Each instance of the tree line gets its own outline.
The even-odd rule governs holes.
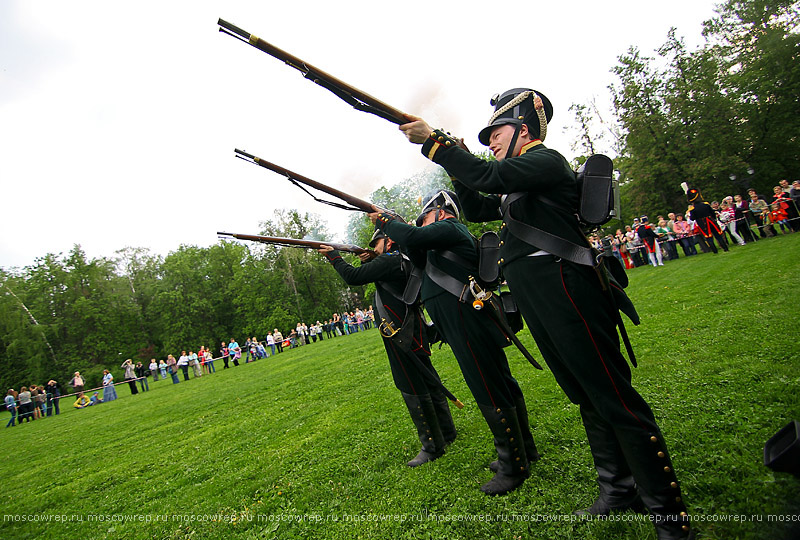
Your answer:
[[[103,369],[115,369],[127,358],[145,361],[205,346],[216,352],[221,341],[234,337],[241,341],[252,335],[264,340],[268,331],[277,328],[284,333],[298,323],[329,319],[333,313],[368,305],[362,288],[348,288],[328,263],[313,250],[222,241],[209,247],[183,246],[163,257],[143,248],[127,248],[117,251],[114,257],[89,259],[78,244],[66,255],[47,254],[23,269],[0,269],[0,388],[42,383],[52,378],[64,385],[76,370],[87,376],[91,385],[99,383]],[[273,220],[264,222],[261,234],[284,237],[326,239],[328,233],[318,217],[293,211],[277,211]]]
[[[728,0],[718,5],[715,17],[703,23],[704,45],[690,51],[672,28],[665,43],[650,56],[632,46],[612,69],[618,80],[608,88],[615,114],[605,118],[596,102],[571,105],[576,122],[576,142],[573,149],[585,155],[601,151],[612,153],[621,180],[622,222],[627,223],[642,212],[653,216],[687,208],[680,182],[699,188],[708,201],[752,189],[770,195],[780,179],[799,179],[800,173],[800,2],[783,0]]]

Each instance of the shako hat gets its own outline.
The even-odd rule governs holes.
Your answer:
[[[489,146],[489,137],[493,129],[498,126],[508,124],[516,124],[518,130],[522,123],[527,125],[530,133],[536,138],[544,141],[547,131],[547,124],[553,116],[553,108],[551,102],[544,94],[529,88],[515,88],[491,97],[490,104],[496,108],[494,113],[489,120],[488,125],[479,132],[479,140],[484,146]]]
[[[382,229],[378,229],[376,228],[368,245],[370,248],[374,248],[378,241],[383,238],[389,238]]]
[[[687,191],[687,198],[689,202],[693,202],[697,200],[699,198],[702,202],[702,197],[698,189],[694,188],[692,188]]]
[[[425,215],[430,211],[442,209],[452,214],[458,219],[460,219],[461,207],[458,197],[454,192],[447,190],[438,190],[428,194],[422,199],[423,207],[419,215],[416,220],[416,225],[420,226]]]

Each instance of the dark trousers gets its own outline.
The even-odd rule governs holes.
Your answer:
[[[180,366],[183,373],[184,380],[187,381],[189,380],[188,365],[183,365],[181,366]]]
[[[697,254],[694,242],[694,239],[691,237],[683,237],[679,239],[680,243],[686,257]]]
[[[647,263],[644,257],[644,247],[633,250],[630,254],[633,261],[635,267],[645,266]]]
[[[800,230],[800,217],[798,213],[798,210],[793,200],[788,202],[787,201],[788,207],[786,210],[788,218],[788,223],[791,230],[796,232],[796,231]]]
[[[467,384],[476,402],[481,405],[505,408],[516,406],[516,400],[523,396],[518,384],[511,373],[505,353],[500,343],[505,340],[494,322],[490,320],[487,312],[474,310],[471,304],[459,302],[456,297],[448,293],[443,293],[425,302],[426,308],[431,318],[451,348]]]
[[[719,232],[716,228],[710,226],[710,233],[712,234],[707,237],[704,235],[700,235],[701,242],[706,245],[708,249],[714,253],[718,253],[716,246],[714,242],[715,237],[720,244],[720,246],[724,251],[728,251],[728,245],[724,236],[723,233]]]
[[[667,252],[667,256],[668,260],[675,260],[679,258],[678,252],[676,246],[677,240],[673,239],[667,241],[663,244],[666,252]]]
[[[20,404],[17,409],[18,414],[17,421],[20,425],[24,419],[27,422],[34,420],[33,415],[34,406],[32,402],[25,404]]]
[[[54,397],[48,394],[47,403],[47,416],[52,416],[54,409],[56,415],[60,414],[59,405],[59,397],[57,396]]]
[[[128,381],[129,386],[132,395],[138,394],[138,390],[136,384],[136,379],[129,378],[123,379],[127,381]]]
[[[504,273],[520,310],[542,354],[558,383],[571,401],[579,405],[596,464],[601,452],[599,444],[610,444],[615,448],[613,461],[620,471],[632,473],[643,495],[659,494],[671,489],[677,490],[677,482],[668,459],[662,437],[650,406],[631,385],[631,370],[621,351],[615,323],[617,310],[602,290],[597,275],[592,268],[577,265],[552,256],[520,258],[504,267]],[[602,437],[592,437],[597,433],[603,433]]]
[[[735,229],[737,233],[743,238],[746,243],[755,242],[758,236],[754,235],[747,217],[746,217],[736,222]]]
[[[390,338],[381,337],[387,354],[394,383],[397,389],[404,393],[413,395],[430,394],[441,392],[438,382],[440,378],[430,359],[430,348],[427,342],[421,343],[417,338],[411,338],[410,342],[401,346]],[[422,322],[419,317],[413,317],[415,319],[407,324],[413,324],[412,336],[421,336],[423,331]]]

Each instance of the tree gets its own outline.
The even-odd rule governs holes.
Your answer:
[[[175,353],[181,350],[197,350],[201,346],[215,343],[242,331],[244,318],[237,308],[237,277],[247,257],[246,247],[233,243],[224,243],[205,248],[182,246],[164,259],[163,274],[152,309],[160,315],[164,353]]]
[[[741,161],[738,168],[731,168],[729,172],[743,177],[747,167],[755,170],[755,186],[765,192],[780,179],[795,177],[800,169],[800,121],[797,98],[800,93],[800,8],[800,2],[783,0],[727,0],[715,18],[705,23],[703,33],[710,43],[709,49],[718,60],[723,76],[723,84],[736,108],[741,126]]]
[[[452,189],[449,178],[444,170],[440,168],[430,171],[423,172],[389,187],[382,186],[370,195],[370,199],[375,205],[392,211],[408,222],[414,222],[421,209],[422,198],[427,194],[438,189]],[[374,231],[374,227],[365,214],[357,213],[350,218],[348,229],[348,242],[361,246],[366,246],[369,242]]]
[[[273,316],[276,320],[284,318],[288,312],[298,322],[310,323],[327,318],[335,311],[340,311],[343,307],[354,308],[352,293],[361,294],[363,289],[355,288],[351,291],[341,280],[333,268],[314,250],[280,246],[264,246],[259,248],[261,255],[270,262],[272,271],[283,283],[284,287],[279,298],[293,299],[288,304],[294,308],[275,312]],[[261,222],[263,235],[323,241],[329,238],[327,227],[318,215],[308,213],[301,215],[296,211],[277,210],[274,219]]]
[[[610,89],[621,136],[615,160],[622,186],[623,220],[641,213],[658,214],[685,207],[686,199],[678,184],[683,181],[701,189],[707,199],[723,197],[751,183],[762,191],[800,169],[800,119],[797,114],[796,96],[800,90],[800,41],[797,12],[800,3],[783,0],[729,0],[718,7],[717,15],[704,23],[705,45],[691,52],[672,28],[665,43],[650,58],[632,46],[612,70],[619,79]],[[592,107],[573,104],[580,140],[578,147],[592,152],[598,139],[591,137]]]

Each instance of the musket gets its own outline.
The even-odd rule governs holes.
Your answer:
[[[402,217],[392,210],[386,209],[317,181],[311,179],[239,149],[235,149],[236,157],[263,167],[285,177],[292,183],[304,191],[316,201],[342,209],[369,213],[377,211],[389,213],[405,223]],[[323,192],[344,201],[347,205],[332,201],[324,200],[315,196],[301,185],[302,184]]]
[[[324,245],[332,247],[337,250],[358,254],[367,253],[377,257],[377,255],[374,251],[350,244],[343,244],[323,241],[305,240],[290,238],[242,234],[222,232],[217,232],[219,238],[233,238],[270,244],[292,247],[319,249]]]
[[[330,91],[356,109],[373,114],[399,125],[408,123],[412,120],[407,114],[352,86],[252,34],[220,18],[218,21],[219,31],[232,36],[282,61],[288,65],[300,71],[304,77]]]

